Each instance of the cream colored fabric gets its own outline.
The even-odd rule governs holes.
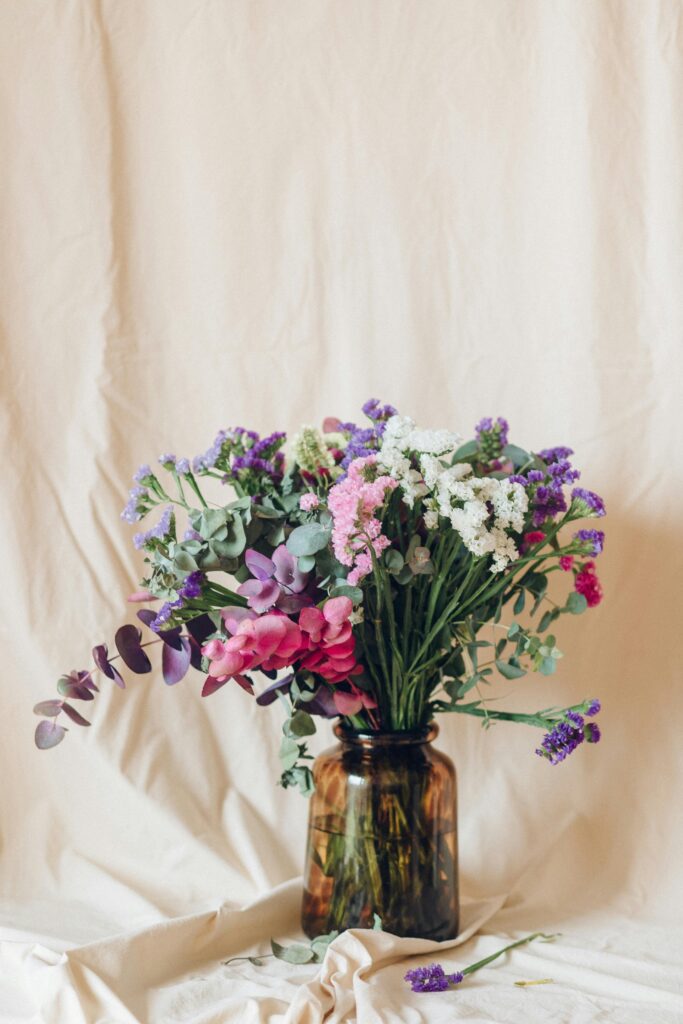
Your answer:
[[[590,0],[289,0],[285,2],[5,0],[0,6],[2,552],[3,725],[0,1004],[7,1020],[56,1024],[139,1022],[546,1021],[681,1021],[682,885],[680,610],[680,407],[683,324],[683,4]],[[556,629],[565,657],[556,678],[501,684],[502,706],[532,709],[600,695],[604,741],[553,769],[532,755],[539,735],[521,726],[482,731],[476,721],[443,721],[439,743],[459,765],[462,882],[471,923],[487,933],[438,956],[461,966],[530,930],[562,931],[557,943],[520,950],[449,995],[410,995],[400,978],[418,945],[358,933],[339,938],[322,969],[219,964],[223,958],[295,935],[307,807],[303,798],[275,786],[280,713],[257,706],[235,686],[202,701],[197,676],[169,689],[158,676],[132,680],[126,693],[105,686],[91,708],[93,725],[46,754],[32,749],[33,702],[51,696],[58,673],[87,663],[92,642],[111,640],[142,567],[119,515],[132,470],[166,450],[193,456],[225,425],[293,429],[331,413],[350,419],[375,394],[423,422],[468,432],[481,415],[507,415],[516,442],[533,447],[567,443],[576,449],[584,484],[606,495],[609,512],[603,606]],[[517,990],[513,980],[547,978],[554,984]]]

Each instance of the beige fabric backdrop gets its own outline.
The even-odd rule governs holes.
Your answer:
[[[282,1021],[334,1020],[681,1021],[682,888],[680,608],[680,417],[683,304],[683,4],[586,0],[288,0],[284,2],[1,0],[0,21],[2,413],[2,768],[0,885],[5,939],[0,1003],[9,1021]],[[399,966],[377,966],[407,952],[387,939],[344,937],[317,982],[310,968],[220,968],[220,957],[294,933],[307,803],[276,787],[279,710],[260,710],[235,686],[202,701],[198,676],[167,689],[159,676],[132,683],[125,694],[105,687],[93,707],[93,724],[47,754],[32,749],[33,702],[51,695],[58,673],[85,663],[92,642],[110,638],[142,566],[119,514],[133,469],[165,449],[191,455],[207,447],[219,426],[294,429],[331,413],[348,419],[373,394],[426,423],[469,431],[480,415],[504,413],[521,445],[572,444],[587,485],[606,495],[609,511],[603,607],[558,629],[565,656],[556,679],[504,684],[510,705],[531,708],[601,695],[604,741],[553,770],[532,755],[536,732],[502,726],[485,735],[473,720],[445,723],[440,743],[456,759],[460,773],[462,882],[470,921],[490,934],[441,957],[461,965],[536,927],[564,932],[555,946],[531,947],[454,995],[404,997]],[[512,979],[550,976],[555,986],[515,990]]]

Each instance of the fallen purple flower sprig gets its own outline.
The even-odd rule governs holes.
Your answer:
[[[459,971],[447,975],[443,967],[439,964],[435,963],[425,967],[414,968],[406,973],[404,977],[414,992],[433,992],[446,991],[452,986],[460,984],[466,976],[475,972],[498,958],[508,951],[537,939],[545,941],[552,941],[556,938],[558,933],[550,935],[538,932],[510,944],[493,954]]]

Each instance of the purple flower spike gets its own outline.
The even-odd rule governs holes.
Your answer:
[[[586,553],[596,557],[604,551],[604,545],[605,535],[603,531],[591,529],[583,529],[574,534],[574,539],[584,544],[589,544],[590,548]]]
[[[435,963],[425,967],[421,967],[410,970],[403,976],[410,984],[413,992],[434,992],[445,991],[452,985],[460,984],[465,977],[460,971],[447,975],[441,965]]]
[[[592,699],[589,704],[585,712],[586,716],[593,716],[597,714],[601,709],[601,702],[597,699]]]
[[[574,488],[571,493],[572,500],[583,514],[596,517],[600,517],[605,516],[606,512],[604,501],[601,497],[592,491],[581,488]]]

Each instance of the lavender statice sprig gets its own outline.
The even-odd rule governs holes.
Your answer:
[[[433,992],[446,991],[452,986],[460,984],[468,974],[472,974],[495,960],[508,951],[537,939],[545,941],[553,941],[556,935],[537,932],[511,943],[494,953],[459,971],[448,974],[440,964],[434,963],[426,967],[419,967],[408,971],[404,977],[414,992]]]

